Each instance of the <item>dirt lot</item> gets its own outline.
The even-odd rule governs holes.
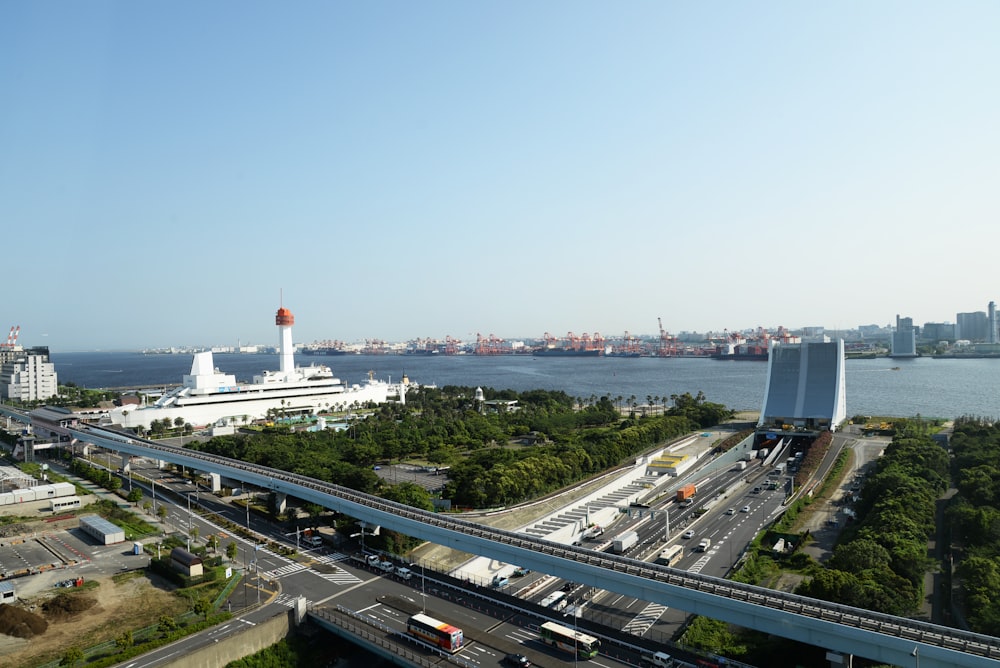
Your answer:
[[[156,623],[162,614],[174,615],[184,611],[186,605],[163,584],[147,579],[140,571],[122,576],[96,578],[97,587],[79,590],[54,588],[24,601],[9,605],[18,611],[4,611],[9,606],[0,606],[0,629],[10,631],[17,627],[43,631],[29,639],[0,634],[0,664],[12,668],[28,668],[58,658],[71,646],[83,648],[114,639],[125,630],[139,628]],[[61,596],[69,599],[56,600]]]

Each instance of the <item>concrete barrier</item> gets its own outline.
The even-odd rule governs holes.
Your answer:
[[[223,638],[211,644],[159,664],[165,668],[217,668],[260,651],[289,636],[294,628],[295,610],[288,610],[283,614],[279,614],[265,621]]]

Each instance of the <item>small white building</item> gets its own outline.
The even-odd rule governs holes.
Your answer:
[[[0,604],[12,603],[16,602],[16,595],[13,581],[2,581],[0,584]]]
[[[123,529],[103,518],[96,515],[87,515],[80,518],[80,529],[104,545],[110,545],[125,542],[125,533]]]

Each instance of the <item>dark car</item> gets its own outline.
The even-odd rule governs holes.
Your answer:
[[[506,655],[503,660],[504,664],[521,668],[527,668],[532,665],[525,655],[512,653]]]

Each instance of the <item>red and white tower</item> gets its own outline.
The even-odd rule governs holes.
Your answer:
[[[285,373],[291,372],[294,368],[294,351],[291,327],[294,323],[294,317],[290,310],[281,306],[276,313],[275,322],[279,329],[279,348],[280,372]]]

